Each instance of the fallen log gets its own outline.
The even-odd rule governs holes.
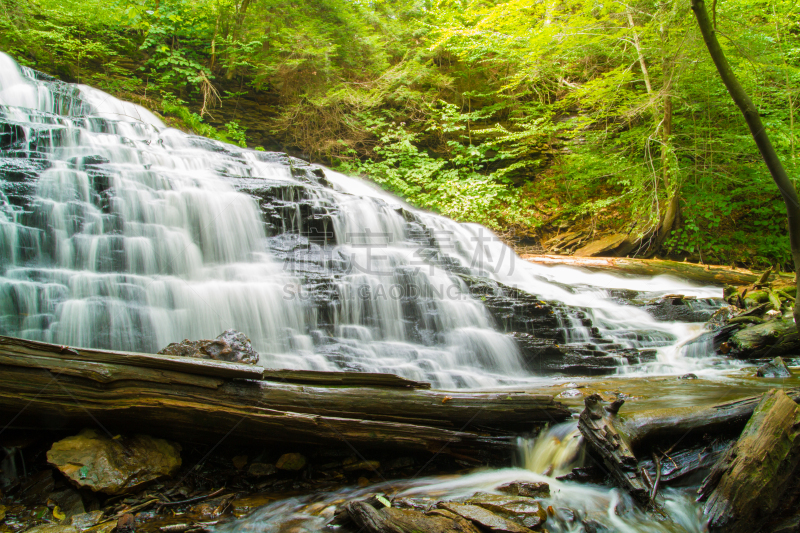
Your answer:
[[[447,446],[447,452],[468,454],[511,449],[517,431],[530,431],[538,424],[566,419],[570,412],[550,396],[513,392],[494,393],[430,391],[407,386],[396,376],[378,381],[382,386],[309,385],[229,376],[249,375],[245,364],[198,360],[159,362],[160,369],[142,366],[145,354],[121,355],[113,352],[74,350],[80,354],[73,360],[73,349],[2,338],[0,344],[0,409],[6,423],[77,429],[100,422],[111,431],[143,431],[175,439],[217,440],[228,432],[239,439],[315,445],[347,442],[368,446],[437,451]],[[224,376],[209,375],[216,366],[224,369]],[[304,379],[312,378],[313,372],[304,372]],[[97,360],[87,360],[97,353]]]
[[[705,407],[686,407],[640,411],[630,415],[619,412],[620,402],[604,405],[600,397],[586,397],[586,408],[580,416],[579,428],[592,454],[601,460],[606,472],[622,487],[642,502],[645,493],[655,496],[655,480],[659,479],[665,484],[685,478],[689,474],[707,469],[726,451],[729,443],[738,437],[761,400],[761,396],[750,397]],[[791,401],[800,402],[800,389],[789,389],[784,392]]]
[[[628,437],[634,450],[641,455],[658,448],[665,450],[678,440],[683,441],[687,446],[705,435],[712,435],[716,437],[737,437],[744,427],[761,399],[759,395],[704,407],[684,407],[641,411],[629,416],[622,416],[622,430]],[[800,402],[800,388],[794,388],[785,390],[788,397],[796,402]]]
[[[604,257],[586,257],[551,255],[542,255],[524,254],[519,257],[525,260],[537,264],[570,266],[595,270],[609,270],[628,274],[648,276],[667,275],[709,284],[724,285],[750,285],[758,281],[760,276],[750,270],[716,265],[704,265],[685,262],[651,259]],[[791,280],[794,275],[786,274],[776,274]]]
[[[0,352],[10,355],[51,357],[76,361],[119,363],[129,366],[158,370],[173,370],[198,375],[229,378],[258,379],[295,383],[342,385],[359,385],[383,387],[430,388],[430,384],[406,379],[392,374],[267,369],[260,366],[214,360],[142,353],[137,353],[70,347],[10,337],[0,336]]]
[[[757,531],[779,506],[784,493],[796,482],[795,474],[800,463],[800,408],[782,391],[773,389],[764,394],[738,440],[715,464],[700,490],[701,498],[707,500],[704,510],[712,530],[724,529],[732,533]]]
[[[602,398],[596,393],[585,398],[585,408],[579,419],[579,429],[591,449],[601,460],[618,485],[640,501],[648,500],[650,488],[645,485],[642,476],[638,470],[637,460],[631,448],[628,436],[619,430],[620,425],[617,413],[623,402],[620,400],[604,407]]]

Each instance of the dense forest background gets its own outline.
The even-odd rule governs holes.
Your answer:
[[[584,242],[609,233],[628,235],[630,252],[761,268],[774,263],[791,268],[783,204],[740,115],[719,79],[699,34],[688,0],[634,0],[630,3],[577,0],[373,0],[0,0],[0,47],[21,63],[66,80],[92,85],[155,110],[174,126],[256,149],[281,150],[348,172],[362,174],[415,204],[459,220],[484,223],[520,249],[564,233]],[[715,24],[731,63],[756,104],[791,178],[798,177],[797,107],[800,100],[800,8],[795,0],[720,0],[713,5]]]

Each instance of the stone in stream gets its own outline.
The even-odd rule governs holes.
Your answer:
[[[607,527],[602,523],[597,520],[588,518],[582,521],[582,524],[586,533],[612,533],[612,530]]]
[[[660,321],[706,322],[711,319],[719,307],[718,302],[704,299],[698,299],[677,294],[673,294],[660,297],[647,303],[642,308],[647,312]]]
[[[476,524],[483,529],[494,532],[501,533],[530,533],[531,529],[513,522],[478,505],[465,504],[452,502],[439,502],[436,507],[449,511],[465,518]]]
[[[771,361],[759,367],[756,374],[758,377],[775,378],[782,378],[791,377],[792,373],[781,357],[776,357]]]
[[[385,507],[379,510],[362,501],[351,501],[344,505],[344,511],[352,522],[362,531],[369,533],[410,533],[415,532],[438,533],[480,533],[478,529],[466,520],[434,513],[426,514],[413,510]]]
[[[186,339],[179,343],[171,343],[157,354],[167,355],[193,357],[251,364],[257,364],[260,356],[252,347],[250,340],[244,334],[233,329],[227,329],[214,340],[205,340],[191,341]]]
[[[71,525],[81,531],[86,530],[98,524],[103,519],[104,513],[100,510],[96,510],[94,511],[73,515],[70,520],[70,525]]]
[[[534,498],[540,498],[549,497],[550,493],[550,488],[548,483],[544,482],[535,482],[516,481],[496,487],[498,491],[515,496],[520,496]]]
[[[547,513],[541,504],[532,498],[519,496],[503,496],[491,494],[479,494],[468,499],[465,503],[481,507],[497,515],[532,529],[539,527],[547,520]]]
[[[144,435],[111,439],[91,429],[85,429],[75,436],[66,438],[55,443],[47,453],[47,461],[56,467],[77,486],[89,488],[95,491],[113,495],[126,493],[154,479],[164,476],[172,475],[181,465],[180,448],[178,444]]]
[[[274,502],[277,499],[275,494],[258,493],[231,501],[230,505],[233,516],[239,518],[245,516],[257,508],[267,505]]]

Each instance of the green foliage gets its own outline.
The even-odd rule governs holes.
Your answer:
[[[247,147],[246,140],[246,130],[240,126],[238,122],[232,121],[225,124],[226,132],[226,136],[229,141],[242,147]]]
[[[282,143],[347,171],[361,173],[415,204],[461,220],[480,222],[496,230],[532,233],[565,224],[583,224],[595,229],[649,235],[660,223],[671,198],[680,198],[681,214],[662,250],[676,257],[762,265],[790,262],[780,199],[741,118],[718,78],[695,28],[687,1],[589,4],[575,0],[531,2],[520,0],[385,0],[370,2],[343,0],[111,0],[0,0],[0,48],[26,64],[71,81],[81,81],[163,111],[171,125],[241,146],[258,143],[259,128]],[[800,13],[794,0],[741,0],[716,4],[716,15],[726,53],[755,102],[790,175],[798,175],[800,80]],[[247,117],[237,110],[242,100],[258,100],[262,114]]]
[[[236,144],[242,147],[247,147],[246,140],[246,130],[240,126],[238,122],[232,121],[225,124],[225,132],[220,130],[206,123],[200,115],[192,111],[186,106],[186,102],[169,93],[164,93],[161,105],[162,112],[168,117],[168,122],[172,122],[174,126],[192,133],[225,142]]]

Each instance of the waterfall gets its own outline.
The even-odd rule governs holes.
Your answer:
[[[697,333],[696,327],[678,323],[659,323],[640,310],[617,305],[603,296],[603,279],[573,270],[546,270],[522,261],[485,228],[422,212],[361,181],[279,154],[246,150],[168,128],[156,114],[87,86],[67,84],[16,64],[9,56],[0,55],[0,334],[75,346],[153,352],[182,339],[212,338],[230,327],[248,334],[266,367],[391,372],[445,387],[481,387],[516,382],[531,375],[518,346],[467,283],[473,276],[516,287],[559,304],[555,336],[590,352],[602,349],[657,347],[662,364],[684,359],[678,344]],[[670,280],[649,283],[648,289],[685,290],[706,298],[716,292]],[[567,291],[564,284],[585,287]]]

